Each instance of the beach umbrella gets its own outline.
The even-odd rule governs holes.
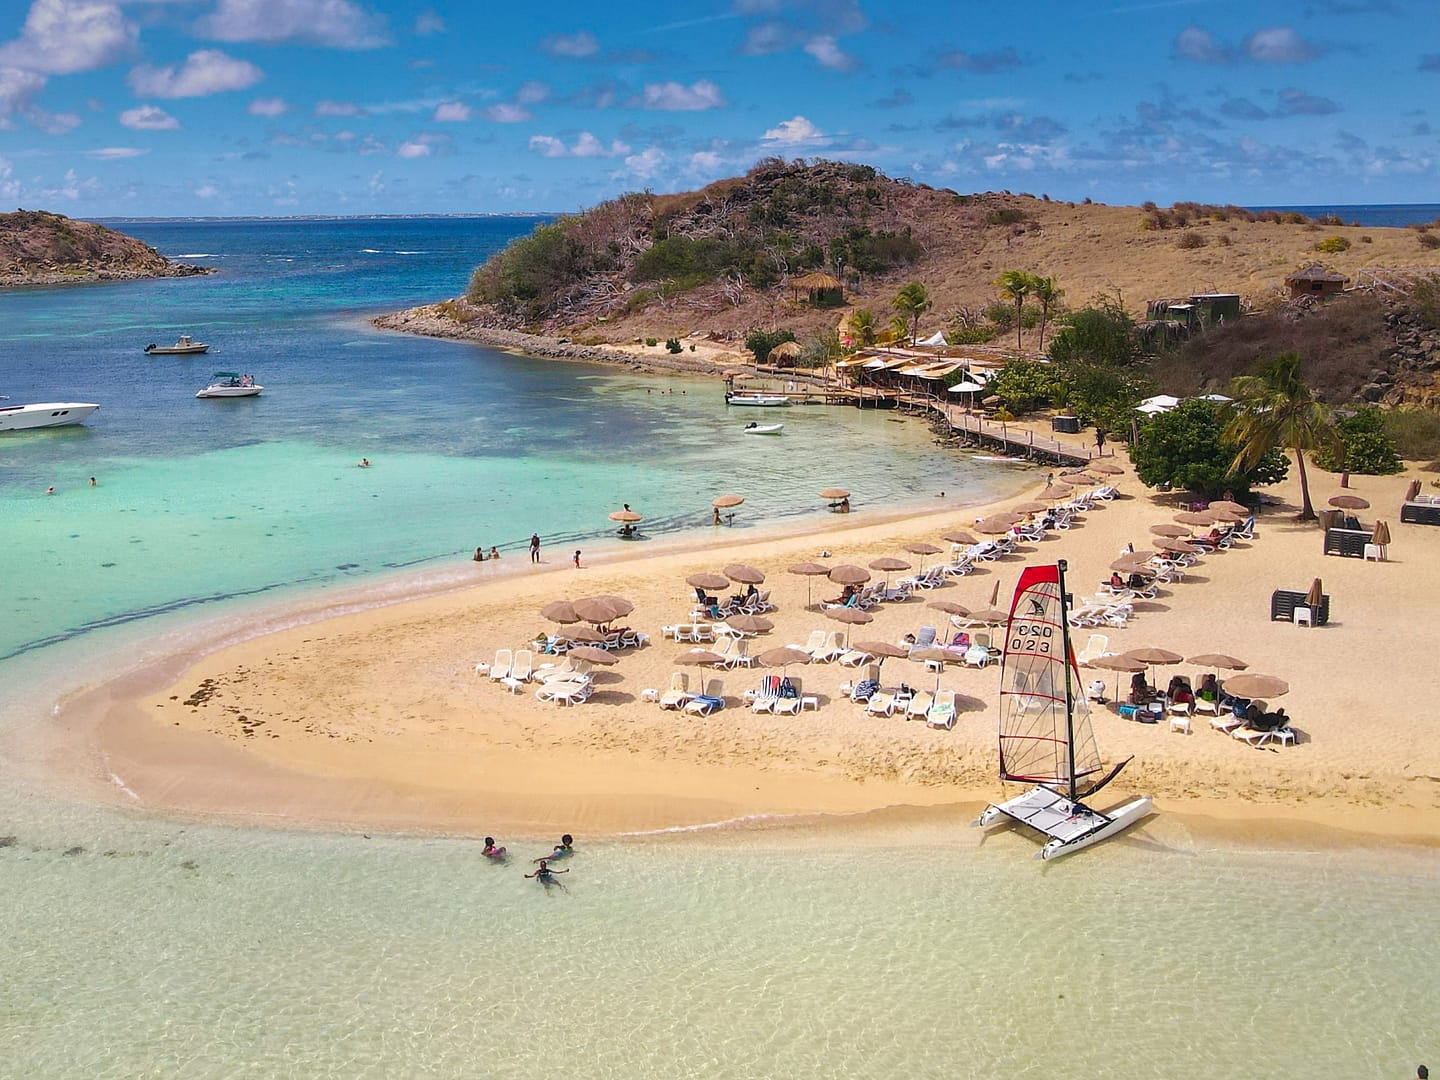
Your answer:
[[[1045,492],[1051,499],[1060,498],[1064,498],[1073,493],[1073,485],[1063,481],[1057,480],[1046,484]]]
[[[1191,535],[1191,529],[1180,525],[1160,524],[1151,526],[1149,530],[1152,534],[1169,538],[1179,538]]]
[[[1222,685],[1225,692],[1236,697],[1250,699],[1261,698],[1266,699],[1282,696],[1289,691],[1289,683],[1274,676],[1252,673],[1246,673],[1227,678]]]
[[[760,584],[766,580],[765,574],[756,568],[745,564],[731,564],[723,568],[723,574],[732,581],[744,584]]]
[[[970,609],[956,602],[945,600],[936,600],[927,603],[927,608],[938,610],[951,615],[966,616],[970,615]]]
[[[562,624],[569,624],[583,621],[575,611],[570,601],[561,600],[546,604],[541,610],[541,616],[547,620]]]
[[[735,507],[743,504],[745,500],[742,496],[735,494],[725,494],[719,496],[712,500],[712,507],[718,509],[723,509]]]
[[[1120,655],[1128,658],[1139,661],[1147,665],[1169,665],[1181,663],[1184,659],[1183,655],[1171,651],[1154,647],[1143,647],[1130,650]]]
[[[1035,501],[1027,501],[1010,508],[1010,512],[1022,515],[1029,515],[1037,513],[1043,513],[1049,509],[1049,504],[1045,502]]]
[[[1150,576],[1157,576],[1158,572],[1156,568],[1147,564],[1143,559],[1137,560],[1133,555],[1120,558],[1110,564],[1110,569],[1122,573],[1135,573]]]
[[[597,596],[572,601],[572,609],[583,621],[596,624],[605,624],[630,612],[634,607],[627,601],[616,602],[619,597]]]
[[[1227,508],[1211,506],[1206,512],[1214,524],[1235,524],[1243,520],[1246,515],[1234,511]]]
[[[568,655],[573,658],[587,661],[594,664],[611,665],[617,662],[618,657],[606,650],[587,645],[580,645],[569,650]]]
[[[993,584],[989,602],[991,608],[995,608],[998,604],[1001,582],[997,577]]]
[[[1104,462],[1093,462],[1087,466],[1087,472],[1109,476],[1122,475],[1125,470],[1120,466]]]
[[[811,655],[799,649],[787,645],[769,649],[759,654],[756,658],[763,667],[780,667],[788,671],[788,666],[792,664],[808,664],[812,659]]]
[[[1391,537],[1389,527],[1387,522],[1381,520],[1376,522],[1372,536],[1372,543],[1383,548],[1387,547],[1391,541]]]
[[[936,677],[934,692],[938,693],[944,664],[951,664],[963,662],[963,653],[933,646],[909,652],[908,658],[913,661],[923,663],[929,662],[942,665],[935,670]]]
[[[1009,532],[1015,523],[1000,515],[993,515],[976,522],[975,531],[988,535],[997,535]]]
[[[722,575],[713,573],[695,573],[686,578],[687,583],[694,587],[704,590],[714,590],[728,588],[731,580]]]
[[[966,545],[974,545],[979,543],[978,539],[970,533],[963,531],[951,531],[941,535],[941,539],[951,543]]]
[[[837,584],[848,585],[856,585],[868,582],[872,576],[869,571],[861,567],[849,564],[844,564],[830,568],[828,572],[829,579]]]
[[[1329,498],[1328,502],[1331,506],[1341,509],[1352,509],[1357,510],[1368,509],[1371,504],[1364,498],[1353,495],[1340,495]]]
[[[875,657],[878,665],[882,665],[885,658],[907,657],[909,653],[908,648],[882,641],[866,641],[852,644],[851,649]]]
[[[728,617],[725,621],[730,627],[744,633],[764,633],[772,630],[774,625],[772,621],[760,616],[745,614],[737,614]]]
[[[1187,658],[1187,662],[1217,670],[1224,670],[1243,671],[1248,667],[1248,663],[1227,654],[1215,653],[1206,653]]]
[[[1174,520],[1179,523],[1190,525],[1206,525],[1213,524],[1213,519],[1207,512],[1185,511],[1175,515]]]
[[[1093,485],[1100,482],[1097,478],[1086,472],[1081,471],[1079,472],[1068,472],[1060,474],[1059,479],[1065,483],[1079,485]]]
[[[611,512],[608,516],[610,520],[617,522],[630,524],[637,523],[644,520],[643,516],[629,509],[622,509],[622,510]]]
[[[1419,478],[1412,480],[1407,487],[1403,501],[1408,502],[1413,502],[1420,493],[1422,484]]]
[[[1305,596],[1305,604],[1318,612],[1318,610],[1323,601],[1323,586],[1320,577],[1314,578],[1310,587]]]
[[[1209,503],[1209,510],[1222,510],[1243,517],[1248,517],[1250,511],[1248,507],[1233,501],[1225,500],[1220,500]]]
[[[941,553],[943,549],[935,545],[925,542],[913,542],[903,545],[902,549],[909,553],[921,556],[921,569],[923,572],[925,565],[925,560],[927,556]]]
[[[674,662],[678,664],[690,666],[719,665],[725,663],[725,657],[710,650],[696,648],[679,655]]]
[[[838,500],[848,498],[850,493],[846,489],[835,487],[823,489],[819,492],[819,496],[824,499],[831,500]]]
[[[1117,672],[1116,688],[1113,697],[1117,702],[1120,698],[1120,686],[1119,673],[1133,673],[1145,671],[1147,666],[1142,662],[1124,655],[1109,655],[1100,657],[1089,662],[1088,667]]]
[[[616,619],[630,614],[634,611],[634,604],[627,599],[618,596],[607,594],[601,594],[591,598],[609,604],[614,611]]]
[[[580,642],[593,644],[605,641],[606,636],[592,626],[574,626],[561,631],[560,636],[572,642]]]
[[[811,606],[811,577],[828,575],[830,568],[821,564],[813,562],[807,562],[790,566],[786,572],[793,574],[806,577],[807,583],[807,608]]]
[[[998,625],[1007,621],[1010,613],[995,608],[991,608],[969,613],[968,618],[972,624],[981,624],[990,626]]]
[[[904,560],[893,557],[882,557],[871,561],[868,565],[871,569],[879,571],[885,574],[887,589],[889,584],[890,573],[911,569],[911,564]]]
[[[1191,554],[1201,553],[1203,549],[1195,545],[1179,540],[1162,537],[1155,541],[1155,546],[1161,550],[1172,553]]]
[[[850,608],[840,607],[827,609],[825,613],[827,617],[843,623],[854,625],[866,624],[874,620],[870,613],[857,608]]]

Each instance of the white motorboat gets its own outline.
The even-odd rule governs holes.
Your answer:
[[[208,343],[194,342],[189,334],[181,335],[173,346],[161,346],[155,343],[148,344],[143,351],[149,355],[196,355],[206,353],[210,347]]]
[[[781,433],[785,425],[781,424],[760,425],[752,422],[741,431],[746,434],[757,435],[777,435]]]
[[[725,394],[726,405],[760,407],[784,407],[793,404],[787,396],[779,395],[768,395],[756,392],[736,392],[730,391]]]
[[[15,405],[0,405],[0,432],[31,429],[62,427],[80,424],[100,406],[93,403],[52,402]]]
[[[212,381],[208,386],[196,393],[196,398],[229,398],[257,396],[265,388],[255,382],[254,377],[250,375],[243,375],[231,372],[217,372],[212,375]]]
[[[1129,758],[1105,772],[1089,717],[1088,702],[1082,690],[1069,637],[1065,590],[1065,561],[1026,568],[1019,579],[1012,603],[1002,655],[1000,736],[1000,779],[1036,785],[1021,795],[988,807],[974,824],[985,827],[1006,817],[1039,832],[1047,839],[1036,857],[1048,860],[1088,847],[1120,832],[1152,812],[1151,797],[1139,796],[1115,809],[1103,812],[1081,803],[1119,774]]]

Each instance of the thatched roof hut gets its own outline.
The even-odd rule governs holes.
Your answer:
[[[1307,295],[1322,298],[1337,294],[1342,291],[1348,279],[1343,275],[1325,268],[1320,263],[1314,263],[1285,277],[1285,284],[1289,288],[1291,301]]]
[[[768,362],[777,366],[786,366],[803,355],[804,349],[797,341],[786,341],[772,348],[767,355]]]
[[[831,275],[816,271],[791,280],[789,284],[794,293],[795,299],[799,301],[801,292],[806,292],[811,303],[834,302],[843,302],[843,283]]]

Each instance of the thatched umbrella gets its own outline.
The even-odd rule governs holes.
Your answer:
[[[618,604],[614,602],[620,598],[602,597],[588,597],[573,601],[571,607],[581,620],[594,624],[606,624],[634,609],[628,600]]]
[[[1192,511],[1184,511],[1174,515],[1174,520],[1179,523],[1190,525],[1209,525],[1214,523],[1214,519],[1206,512]]]
[[[1227,654],[1215,653],[1208,653],[1189,657],[1186,662],[1218,670],[1244,671],[1248,667],[1248,663]]]
[[[1180,540],[1162,537],[1155,541],[1155,546],[1163,551],[1178,554],[1199,554],[1204,550],[1193,544]]]
[[[1170,538],[1190,537],[1192,530],[1181,525],[1159,524],[1151,526],[1149,530],[1153,535]]]
[[[1049,508],[1049,504],[1045,502],[1035,501],[1026,501],[1008,509],[1012,513],[1022,515],[1027,515],[1046,512]]]
[[[948,614],[964,617],[970,615],[970,609],[965,606],[955,602],[946,600],[937,600],[926,603],[927,608],[938,610]]]
[[[993,626],[1006,622],[1009,618],[1009,613],[996,608],[992,608],[969,613],[968,618],[972,623]]]
[[[891,573],[911,569],[911,564],[904,560],[893,557],[882,557],[871,561],[868,565],[871,569],[879,571],[885,574],[887,589]]]
[[[925,569],[925,560],[927,556],[941,553],[943,549],[935,545],[925,542],[914,542],[903,545],[902,549],[909,553],[921,556],[921,571]]]
[[[628,509],[622,509],[622,510],[611,512],[608,516],[610,520],[617,522],[629,524],[637,523],[644,520],[643,516],[638,513]]]
[[[1143,560],[1136,560],[1134,555],[1130,555],[1119,558],[1110,564],[1110,569],[1117,572],[1139,574],[1152,577],[1158,576],[1158,571],[1155,567],[1148,564]]]
[[[1209,510],[1221,510],[1244,517],[1248,517],[1250,513],[1250,509],[1242,504],[1227,500],[1217,500],[1209,504]]]
[[[1382,558],[1386,555],[1385,550],[1391,541],[1391,537],[1388,523],[1382,520],[1377,521],[1372,534],[1372,543],[1378,546],[1382,549]]]
[[[806,577],[807,583],[807,608],[811,606],[811,578],[828,575],[831,568],[815,562],[805,562],[788,567],[787,572],[793,574]]]
[[[827,617],[846,624],[855,625],[865,624],[873,621],[873,617],[870,613],[857,608],[838,607],[826,609],[825,613]]]
[[[812,659],[810,654],[788,645],[776,647],[765,651],[755,657],[762,666],[769,667],[780,667],[788,671],[788,666],[792,664],[808,664]]]
[[[728,589],[731,580],[720,574],[702,572],[690,575],[686,578],[686,582],[693,587],[707,591]]]
[[[723,574],[732,581],[744,584],[762,584],[766,579],[765,574],[756,568],[745,564],[731,564],[723,568]]]
[[[879,641],[866,641],[852,644],[851,649],[875,657],[878,666],[883,664],[884,659],[906,657],[909,653],[908,649],[889,642]]]
[[[1274,676],[1252,673],[1246,673],[1228,678],[1223,684],[1223,690],[1236,697],[1249,699],[1262,698],[1267,699],[1282,696],[1289,691],[1289,683]]]
[[[1082,485],[1094,485],[1100,482],[1097,477],[1093,476],[1086,472],[1080,471],[1074,472],[1067,472],[1059,474],[1059,479],[1067,484]]]
[[[772,630],[774,625],[772,621],[760,616],[745,614],[736,614],[728,617],[725,621],[727,625],[743,633],[764,633]]]
[[[563,600],[551,602],[542,607],[540,614],[546,620],[562,624],[572,624],[582,621],[581,617],[576,613],[570,601]]]
[[[1339,495],[1330,498],[1328,501],[1331,506],[1341,509],[1363,510],[1369,508],[1371,504],[1364,498],[1353,495]]]
[[[1105,462],[1093,462],[1086,466],[1086,470],[1091,473],[1099,474],[1109,476],[1122,475],[1125,470],[1120,466]]]
[[[940,538],[948,542],[963,545],[974,545],[979,543],[978,539],[968,532],[961,530],[957,530],[942,534]]]
[[[837,487],[830,487],[820,491],[819,496],[824,499],[831,500],[838,500],[848,498],[850,494],[848,490]]]
[[[1305,604],[1317,612],[1323,601],[1323,586],[1320,577],[1315,577],[1305,596]]]
[[[843,564],[831,568],[828,572],[829,579],[837,584],[848,585],[858,585],[870,581],[872,576],[869,571],[861,567],[849,564]]]
[[[988,535],[999,535],[1009,532],[1015,523],[1000,515],[992,515],[977,522],[974,527],[977,532]]]
[[[1182,655],[1171,651],[1153,647],[1142,647],[1124,652],[1123,656],[1143,663],[1149,666],[1167,666],[1181,663],[1184,659]]]
[[[744,503],[744,497],[737,494],[723,494],[712,500],[712,507],[722,509],[738,506]]]
[[[591,626],[572,626],[560,632],[559,636],[571,642],[580,642],[590,644],[597,644],[606,641],[606,635]]]

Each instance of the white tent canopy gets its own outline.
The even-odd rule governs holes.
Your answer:
[[[938,331],[927,339],[923,339],[916,342],[917,345],[928,346],[945,346],[947,343],[943,333]]]
[[[949,393],[971,393],[981,391],[985,389],[984,385],[970,380],[966,380],[949,388]]]
[[[1146,406],[1157,406],[1159,411],[1163,411],[1175,408],[1180,402],[1179,398],[1169,395],[1156,395],[1142,401],[1140,407],[1143,411]]]

